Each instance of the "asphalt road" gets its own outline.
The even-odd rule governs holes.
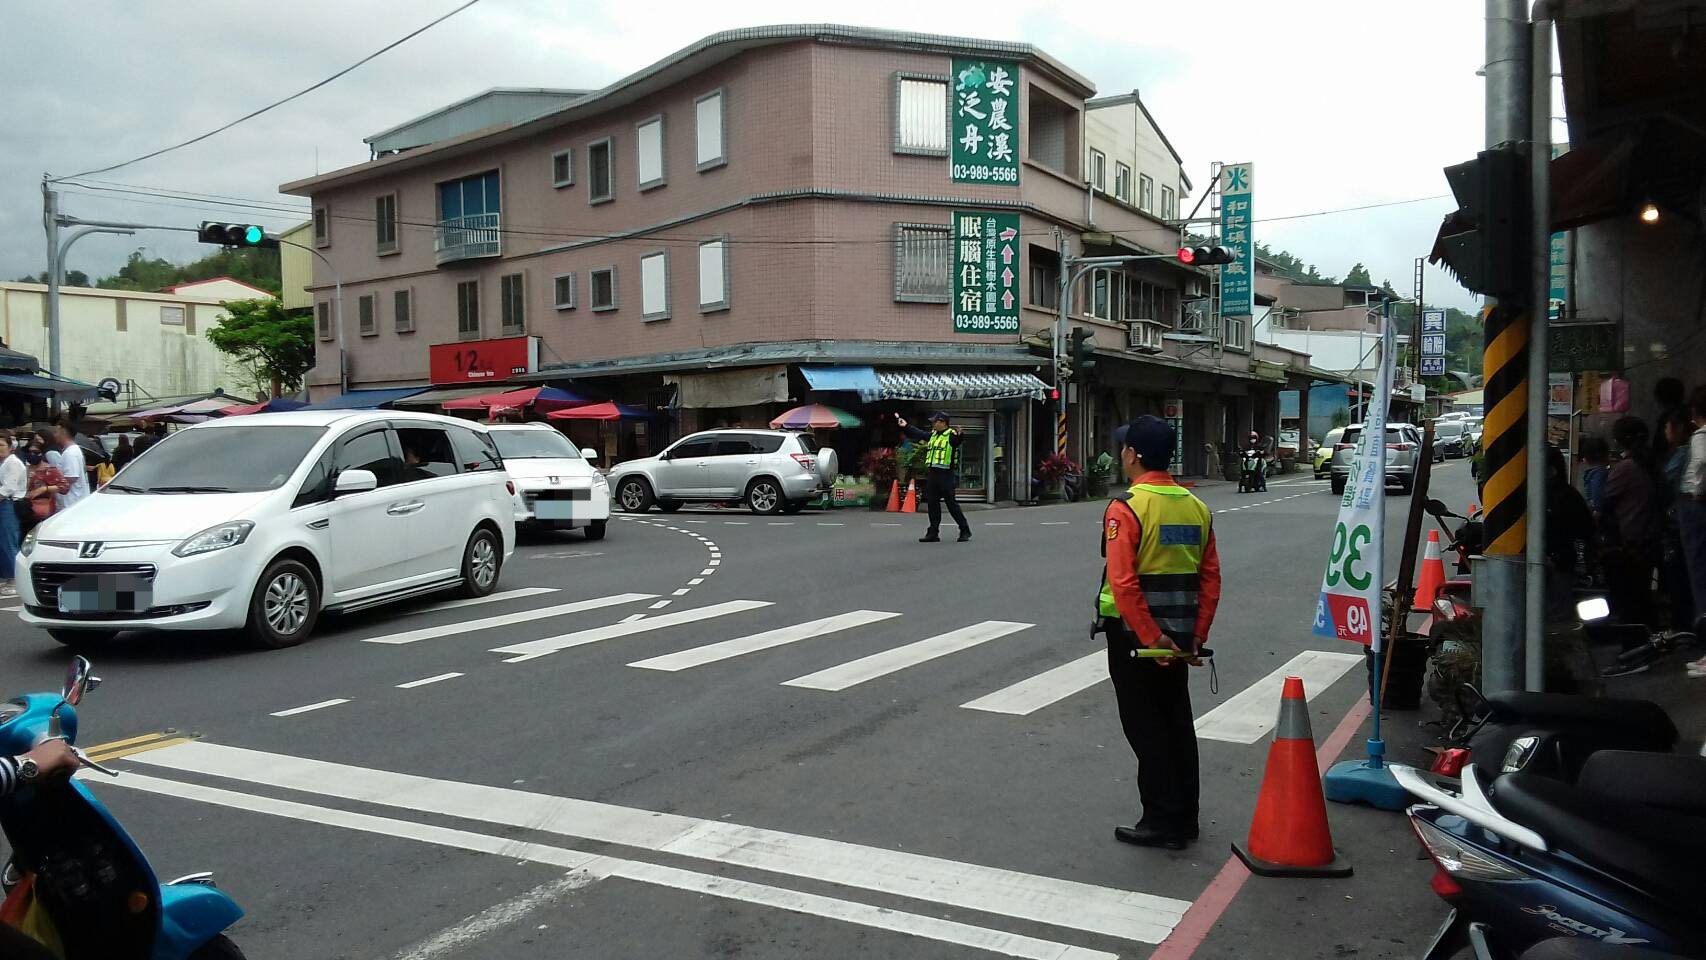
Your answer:
[[[1117,845],[1111,828],[1136,818],[1135,763],[1121,735],[1099,645],[1085,634],[1099,573],[1099,503],[974,512],[971,543],[917,544],[923,518],[850,511],[769,519],[714,509],[616,520],[602,543],[567,534],[527,538],[503,573],[499,596],[471,606],[429,601],[328,621],[306,646],[261,654],[192,635],[127,637],[93,658],[105,683],[80,710],[84,746],[174,731],[113,762],[124,776],[90,781],[168,877],[208,868],[249,913],[230,933],[252,958],[721,957],[1147,957],[1209,885],[1250,822],[1282,674],[1304,672],[1319,744],[1362,695],[1360,650],[1309,633],[1336,501],[1325,482],[1288,476],[1260,495],[1209,486],[1227,586],[1211,641],[1219,654],[1217,695],[1205,669],[1192,675],[1203,760],[1203,840],[1180,854]],[[1308,886],[1241,896],[1202,943],[1199,957],[1259,953],[1267,925],[1282,923],[1309,947],[1272,956],[1388,955],[1331,925],[1358,922],[1347,910],[1297,910],[1297,899],[1339,895]],[[0,627],[0,673],[19,689],[57,686],[67,654],[44,634],[9,619]],[[1474,495],[1463,460],[1438,468],[1435,493],[1459,508]],[[1351,816],[1345,829],[1409,859],[1392,822]],[[1390,497],[1394,542],[1407,498]],[[1431,927],[1432,909],[1406,922]]]

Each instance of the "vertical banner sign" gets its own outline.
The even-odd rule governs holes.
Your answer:
[[[1318,598],[1313,634],[1366,644],[1378,651],[1382,642],[1380,622],[1384,536],[1384,503],[1387,412],[1390,406],[1394,359],[1392,323],[1388,322],[1383,330],[1381,355],[1373,402],[1368,408],[1333,532],[1328,563]]]
[[[1017,333],[1020,329],[1019,214],[956,211],[953,215],[952,311],[954,332],[959,333]]]
[[[952,70],[949,136],[952,181],[964,183],[992,183],[1017,185],[1019,178],[1018,150],[1020,133],[1016,89],[1019,77],[1019,65],[1007,62],[953,58]]]
[[[1420,354],[1421,363],[1420,376],[1443,376],[1445,372],[1446,314],[1444,310],[1424,310],[1422,314]]]
[[[1168,470],[1175,475],[1183,475],[1184,471],[1184,400],[1178,396],[1163,400],[1163,417],[1174,430],[1175,440],[1173,456]]]
[[[1251,229],[1253,182],[1253,163],[1225,164],[1221,169],[1220,193],[1221,199],[1220,243],[1234,251],[1234,261],[1221,266],[1221,316],[1251,316],[1254,311],[1254,244]]]

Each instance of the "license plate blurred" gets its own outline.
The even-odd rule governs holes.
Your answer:
[[[58,597],[58,610],[63,613],[127,613],[147,610],[152,605],[151,581],[133,574],[95,574],[71,577],[60,586]]]
[[[557,500],[539,499],[535,505],[535,516],[539,519],[572,519],[573,513],[572,502],[567,500]]]

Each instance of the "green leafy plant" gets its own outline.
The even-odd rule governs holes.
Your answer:
[[[890,487],[898,477],[897,450],[889,447],[878,447],[870,450],[862,458],[860,468],[861,474],[870,477],[873,487],[873,498],[880,497],[886,498]]]
[[[296,392],[315,361],[313,340],[315,320],[305,313],[289,313],[276,297],[223,303],[227,315],[206,333],[207,339],[219,350],[250,371],[258,386],[269,388],[269,396],[276,397]]]

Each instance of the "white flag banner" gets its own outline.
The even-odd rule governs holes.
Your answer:
[[[1385,468],[1390,455],[1386,441],[1386,422],[1391,400],[1394,359],[1392,323],[1385,319],[1373,400],[1365,399],[1365,417],[1332,536],[1331,548],[1318,599],[1313,634],[1360,643],[1379,651],[1382,641],[1380,623],[1384,530]]]

